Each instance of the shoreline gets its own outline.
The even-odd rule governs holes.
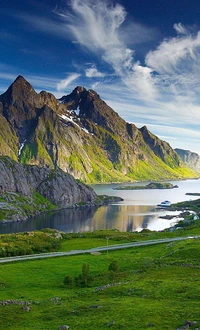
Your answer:
[[[117,202],[123,201],[123,198],[116,196],[101,195],[97,195],[98,199],[96,201],[92,202],[77,203],[71,206],[67,207],[60,207],[58,206],[57,208],[50,210],[37,211],[33,214],[25,216],[15,219],[10,219],[0,220],[0,223],[4,224],[15,223],[24,222],[41,214],[45,213],[56,212],[62,210],[78,209],[82,209],[98,207],[111,204]]]

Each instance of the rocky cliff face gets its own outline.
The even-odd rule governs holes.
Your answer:
[[[71,207],[76,204],[81,203],[93,203],[97,197],[94,191],[89,187],[76,181],[72,176],[59,169],[57,170],[52,170],[48,168],[40,168],[36,166],[23,165],[14,161],[7,157],[0,157],[0,192],[11,192],[20,193],[24,196],[31,198],[34,192],[38,192],[54,204],[61,208]]]
[[[175,168],[178,166],[176,165],[181,166],[182,164],[180,157],[178,156],[167,142],[161,140],[149,131],[146,126],[143,126],[140,130],[146,143],[151,149],[154,153],[157,156],[166,164],[170,166],[171,168]]]
[[[79,86],[70,94],[58,100],[51,94],[44,91],[37,94],[32,87],[23,77],[19,76],[4,94],[0,95],[0,155],[6,155],[24,164],[36,165],[53,169],[60,169],[83,181],[88,182],[126,181],[134,179],[140,180],[185,177],[191,177],[195,174],[186,167],[178,155],[168,144],[152,134],[146,127],[139,129],[134,125],[126,122],[111,108],[105,103],[95,91]]]
[[[186,165],[186,166],[199,173],[200,173],[200,156],[196,153],[192,152],[188,150],[185,150],[176,148],[175,150],[179,156],[180,156],[182,160]]]

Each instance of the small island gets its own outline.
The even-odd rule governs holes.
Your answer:
[[[186,193],[185,195],[198,196],[200,196],[200,193]]]
[[[131,190],[148,189],[169,189],[178,188],[178,186],[167,182],[161,182],[163,183],[157,182],[154,182],[150,183],[145,186],[142,185],[138,186],[122,186],[112,188],[115,190]]]

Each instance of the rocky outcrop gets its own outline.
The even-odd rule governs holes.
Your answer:
[[[81,183],[79,183],[70,175],[59,169],[57,170],[52,170],[48,168],[41,168],[34,166],[23,165],[12,160],[7,157],[0,157],[0,192],[13,192],[20,193],[24,196],[31,197],[34,191],[38,192],[54,204],[61,208],[70,207],[76,204],[83,203],[94,203],[94,201],[97,197],[94,191],[89,187]]]
[[[176,148],[175,150],[179,156],[180,156],[182,160],[186,165],[186,166],[199,173],[200,173],[200,156],[196,153],[192,152],[188,150],[185,150]]]

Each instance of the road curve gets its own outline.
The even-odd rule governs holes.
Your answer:
[[[4,258],[0,258],[0,263],[4,263],[20,261],[29,260],[42,259],[46,258],[59,257],[74,255],[99,252],[115,250],[121,249],[125,249],[133,247],[143,246],[156,244],[173,242],[174,241],[178,241],[196,238],[200,238],[200,236],[189,236],[185,237],[167,238],[163,239],[151,240],[140,242],[133,242],[121,244],[104,246],[85,250],[76,250],[65,252],[56,252],[46,253],[27,255],[11,257]]]

